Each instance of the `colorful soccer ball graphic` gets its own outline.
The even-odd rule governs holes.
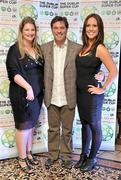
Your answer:
[[[92,13],[96,13],[99,14],[99,13],[96,7],[94,6],[90,7],[92,6],[88,7],[90,6],[87,6],[82,9],[80,14],[82,14],[80,16],[82,21],[84,21],[87,16]]]
[[[43,32],[41,35],[41,41],[42,43],[46,43],[54,39],[53,38],[52,32],[48,31],[47,32]]]
[[[105,97],[109,97],[113,96],[113,95],[116,91],[116,84],[113,82],[110,86],[105,92]]]
[[[108,49],[113,49],[118,45],[119,41],[119,37],[116,32],[111,31],[109,32],[105,32],[105,36],[104,41],[105,44]]]
[[[67,34],[67,37],[71,40],[75,42],[77,42],[77,37],[75,33],[74,32],[70,32],[70,30]]]
[[[6,147],[11,148],[15,146],[15,129],[12,129],[4,131],[3,136],[2,134],[1,140],[2,144]]]
[[[0,28],[0,45],[5,47],[9,47],[10,45],[16,41],[16,34],[14,30],[10,28]]]
[[[7,97],[8,99],[9,94],[8,96],[9,92],[9,81],[6,79],[1,82],[0,83],[0,93],[3,97]]]
[[[101,139],[104,141],[108,141],[112,139],[114,132],[112,128],[109,124],[103,124],[102,127],[103,138]]]
[[[20,7],[19,12],[19,14],[21,18],[21,19],[27,16],[28,16],[32,17],[35,21],[38,17],[38,13],[37,10],[33,5],[29,4],[24,4]]]

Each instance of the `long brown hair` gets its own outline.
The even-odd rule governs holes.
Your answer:
[[[24,26],[28,23],[33,24],[34,25],[36,34],[34,39],[32,43],[32,47],[34,48],[35,54],[42,57],[42,54],[40,46],[37,42],[37,29],[34,19],[31,17],[28,16],[24,18],[21,22],[19,26],[18,36],[17,41],[19,49],[21,56],[22,59],[25,55],[25,51],[23,43],[22,33]]]
[[[92,17],[96,19],[98,28],[99,32],[98,30],[98,34],[96,38],[96,39],[89,50],[90,51],[96,46],[99,44],[103,44],[104,46],[103,41],[104,43],[104,27],[103,22],[100,16],[97,14],[91,13],[93,14],[89,14],[86,18],[84,22],[82,33],[82,40],[83,44],[81,52],[82,54],[88,46],[89,45],[88,42],[88,38],[86,34],[86,28],[88,19]]]

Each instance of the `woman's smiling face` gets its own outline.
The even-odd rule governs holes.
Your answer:
[[[30,23],[26,23],[23,28],[22,32],[22,36],[24,41],[32,42],[34,39],[36,35],[36,31],[34,25]]]
[[[99,31],[97,21],[94,17],[90,17],[87,22],[86,27],[86,33],[87,37],[91,40],[95,40],[97,36]]]

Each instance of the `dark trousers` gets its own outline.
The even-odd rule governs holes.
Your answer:
[[[58,107],[54,105],[50,105],[48,109],[48,122],[49,126],[48,133],[48,145],[49,157],[54,160],[58,159],[59,157],[59,155],[62,159],[63,160],[69,160],[71,159],[72,147],[72,133],[73,121],[75,112],[75,108],[71,109],[66,105],[67,106]]]

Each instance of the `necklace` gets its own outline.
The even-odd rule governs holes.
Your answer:
[[[36,55],[34,49],[32,48],[28,49],[30,50],[26,50],[26,53],[32,57],[34,58],[32,59],[36,59]]]

